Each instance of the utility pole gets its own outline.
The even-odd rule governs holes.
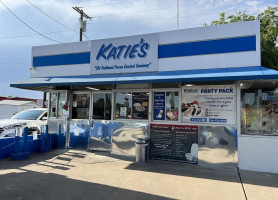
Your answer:
[[[80,14],[80,41],[82,41],[82,33],[85,32],[86,32],[86,21],[83,21],[83,17],[85,17],[87,19],[91,20],[92,17],[90,17],[86,14],[83,12],[83,10],[78,7],[74,7],[72,8]]]

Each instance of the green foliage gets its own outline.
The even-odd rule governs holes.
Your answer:
[[[278,7],[268,7],[267,9],[257,15],[257,17],[250,15],[245,12],[240,11],[228,16],[227,17],[225,12],[220,13],[220,18],[217,20],[212,21],[210,25],[215,25],[233,23],[243,21],[260,20],[261,43],[261,48],[262,66],[278,70],[278,14],[277,16]],[[206,26],[209,24],[203,24]]]

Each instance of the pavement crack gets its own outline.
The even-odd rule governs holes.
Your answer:
[[[244,186],[242,180],[239,169],[237,166],[237,171],[241,184],[245,197],[246,200],[248,200]]]

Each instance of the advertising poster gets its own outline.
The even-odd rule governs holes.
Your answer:
[[[154,92],[154,111],[153,116],[154,114],[153,119],[156,120],[165,120],[165,92]]]
[[[236,125],[236,85],[211,85],[207,86],[182,86],[182,102],[181,106],[182,116],[182,122],[193,123],[223,124]]]
[[[147,94],[145,93],[133,93],[132,100],[133,105],[132,106],[132,118],[135,119],[148,119],[148,104],[149,98]]]
[[[127,109],[126,107],[121,107],[120,110],[120,116],[125,117],[126,117]]]
[[[150,126],[150,135],[151,159],[160,159],[180,161],[196,164],[198,163],[198,126],[178,125],[153,124],[152,124]]]

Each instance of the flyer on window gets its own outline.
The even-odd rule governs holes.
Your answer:
[[[181,105],[182,117],[182,122],[192,123],[217,124],[223,124],[236,125],[236,85],[234,84],[232,85],[214,85],[192,86],[182,86],[182,101]]]
[[[154,111],[153,116],[154,114],[153,119],[156,120],[165,120],[165,92],[154,92]]]

